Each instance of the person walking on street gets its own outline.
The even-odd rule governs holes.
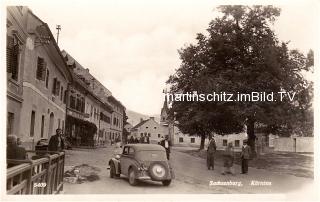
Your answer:
[[[171,141],[170,143],[169,138],[167,134],[165,137],[165,139],[161,140],[160,145],[164,147],[166,151],[167,158],[169,161],[170,157],[170,151]]]
[[[212,137],[209,143],[207,150],[207,166],[209,171],[212,167],[212,170],[214,170],[214,157],[216,150],[216,144],[214,138]]]
[[[223,175],[227,174],[231,174],[234,175],[233,169],[232,169],[234,161],[234,149],[231,141],[226,148],[224,152],[224,170],[222,174]]]
[[[241,155],[241,164],[242,172],[240,173],[245,174],[249,173],[248,172],[248,162],[250,158],[251,154],[251,149],[249,145],[247,144],[247,140],[244,140],[243,143]]]
[[[64,150],[64,141],[62,137],[62,131],[59,127],[57,130],[56,128],[56,135],[52,136],[49,141],[48,150],[49,151],[60,151]]]

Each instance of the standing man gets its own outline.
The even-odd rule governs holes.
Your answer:
[[[249,173],[248,172],[248,162],[250,158],[251,153],[251,149],[249,145],[247,144],[247,140],[244,140],[243,143],[241,155],[242,165],[242,172],[240,173],[245,174]]]
[[[170,143],[169,138],[167,134],[165,137],[165,139],[161,140],[160,145],[164,147],[166,151],[167,158],[169,161],[170,155],[170,151],[171,141]]]
[[[144,137],[142,133],[139,140],[139,143],[144,143]]]
[[[143,143],[148,144],[150,143],[149,137],[146,133],[143,139]]]
[[[59,127],[57,130],[56,128],[56,135],[52,136],[49,141],[48,150],[49,151],[60,151],[64,150],[64,142],[61,136],[62,135],[62,131]]]
[[[212,167],[212,170],[214,170],[214,157],[216,150],[216,144],[214,139],[213,136],[209,143],[207,150],[207,166],[209,171]]]

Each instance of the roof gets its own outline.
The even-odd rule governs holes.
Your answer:
[[[165,151],[164,147],[160,146],[162,145],[154,144],[142,144],[138,143],[140,144],[128,144],[123,146],[129,146],[134,148],[134,149],[139,151],[140,150],[147,150],[160,151],[158,150],[162,151]]]
[[[139,123],[133,127],[132,126],[132,130],[133,130],[137,129],[149,120],[148,118],[147,120],[143,120]]]
[[[68,68],[68,66],[65,60],[64,61],[64,56],[63,56],[59,47],[47,23],[44,22],[37,16],[28,8],[28,12],[44,26],[44,29],[39,26],[36,28],[37,32],[44,32],[50,36],[50,42],[47,46],[50,48],[56,49],[55,50],[56,52],[61,59],[61,62],[64,64],[65,68],[59,70],[63,70],[64,70],[64,72],[68,78],[66,78],[67,80],[72,81],[72,76],[71,72]],[[59,69],[59,65],[58,64],[58,69]]]

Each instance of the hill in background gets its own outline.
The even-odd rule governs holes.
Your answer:
[[[139,123],[141,118],[145,120],[150,118],[151,117],[155,117],[155,121],[160,122],[160,115],[156,114],[157,115],[147,115],[132,111],[127,109],[126,112],[126,113],[128,117],[127,123],[128,122],[134,126]]]

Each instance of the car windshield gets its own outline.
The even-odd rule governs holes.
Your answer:
[[[155,150],[140,150],[142,151],[137,151],[136,154],[136,158],[143,161],[151,161],[155,160],[159,161],[163,161],[167,160],[167,159],[165,151]]]

